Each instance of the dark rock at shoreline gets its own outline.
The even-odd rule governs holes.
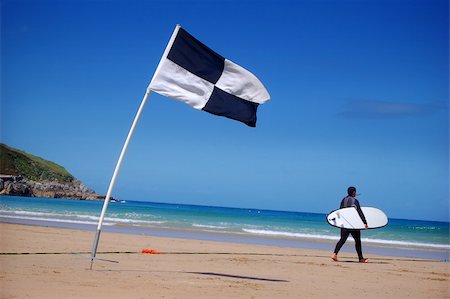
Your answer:
[[[38,182],[24,178],[20,176],[0,175],[0,195],[9,195],[33,197],[62,198],[88,200],[97,200],[104,199],[104,196],[96,193],[78,180],[74,180],[71,182],[65,183],[61,183],[54,181],[46,181]]]

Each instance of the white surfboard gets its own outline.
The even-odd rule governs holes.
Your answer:
[[[364,223],[362,221],[355,207],[349,207],[336,210],[327,215],[326,219],[330,225],[340,228],[355,229],[365,229]],[[388,222],[388,218],[384,212],[376,208],[370,207],[361,207],[362,210],[367,222],[369,229],[380,228],[386,226]]]

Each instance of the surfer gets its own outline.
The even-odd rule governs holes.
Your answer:
[[[368,259],[364,258],[362,253],[361,238],[361,233],[359,229],[349,229],[341,228],[341,237],[336,246],[333,254],[331,257],[333,261],[338,261],[337,255],[341,248],[344,244],[350,234],[351,234],[355,241],[355,247],[359,258],[359,262],[363,263],[367,263]],[[356,198],[356,188],[352,186],[347,189],[348,195],[341,200],[340,208],[355,207],[364,224],[366,229],[368,228],[367,222],[363,213],[360,206],[359,202]]]

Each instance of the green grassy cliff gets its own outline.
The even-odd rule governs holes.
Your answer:
[[[0,174],[5,175],[21,176],[30,180],[39,182],[42,181],[55,181],[61,183],[68,183],[73,181],[74,177],[63,167],[55,163],[30,154],[20,150],[12,148],[4,144],[0,144]]]

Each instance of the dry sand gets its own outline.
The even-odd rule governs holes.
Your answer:
[[[95,232],[0,223],[1,242],[0,249],[0,298],[216,298],[428,298],[450,298],[449,277],[449,263],[436,261],[376,256],[369,256],[370,264],[357,263],[356,254],[341,254],[339,263],[331,261],[330,252],[252,245],[107,233],[102,233],[97,257],[117,262],[95,261],[91,271],[89,253]],[[164,254],[141,254],[142,249],[152,249]],[[34,253],[30,254],[14,254],[10,253]]]

